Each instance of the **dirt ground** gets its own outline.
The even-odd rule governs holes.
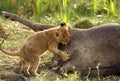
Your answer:
[[[31,78],[29,77],[27,77],[23,75],[20,71],[20,65],[19,58],[15,57],[11,57],[11,56],[6,55],[0,58],[0,81],[28,81],[28,78]],[[47,58],[44,59],[45,58],[40,58],[44,61],[41,61],[38,71],[39,74],[41,70],[43,70],[44,67],[44,70],[48,70],[48,65],[46,68],[45,64],[46,66],[45,61],[47,59],[47,62],[49,57],[46,55],[42,56]]]
[[[20,68],[20,64],[18,58],[10,57],[11,56],[5,56],[7,57],[3,57],[3,59],[0,59],[0,81],[26,81],[24,77],[22,75],[19,70]]]

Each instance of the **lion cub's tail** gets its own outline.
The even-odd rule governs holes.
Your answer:
[[[2,40],[2,42],[0,44],[0,51],[1,51],[6,54],[12,56],[19,56],[20,53],[18,52],[10,52],[5,50],[1,48],[1,46],[4,42],[4,40]]]

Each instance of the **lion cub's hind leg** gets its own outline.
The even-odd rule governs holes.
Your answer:
[[[31,58],[29,71],[30,73],[30,75],[35,76],[39,75],[38,74],[37,72],[39,64],[39,57],[35,56],[36,57]]]
[[[29,65],[30,65],[27,61],[23,60],[21,60],[21,72],[26,76],[30,76],[29,71],[28,73]]]

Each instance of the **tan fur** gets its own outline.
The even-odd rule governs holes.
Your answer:
[[[48,50],[54,53],[55,54],[56,54],[61,57],[63,61],[67,61],[70,58],[67,53],[58,49],[58,44],[61,43],[66,45],[67,44],[70,42],[70,35],[68,31],[68,28],[66,27],[66,23],[62,23],[61,26],[62,27],[59,27],[53,28],[38,32],[31,36],[26,42],[20,50],[21,51],[15,52],[9,52],[0,48],[0,50],[4,53],[8,55],[15,56],[21,57],[20,58],[20,60],[22,64],[21,67],[21,71],[27,75],[33,75],[33,76],[37,75],[37,72],[36,71],[38,67],[39,63],[39,56],[45,52],[47,50]],[[0,44],[1,45],[3,42]]]

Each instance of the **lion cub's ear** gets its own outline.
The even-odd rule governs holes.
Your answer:
[[[60,25],[60,27],[65,27],[67,29],[73,28],[72,27],[70,23],[61,22]]]
[[[61,22],[60,25],[62,27],[66,27],[66,23],[65,22]]]

